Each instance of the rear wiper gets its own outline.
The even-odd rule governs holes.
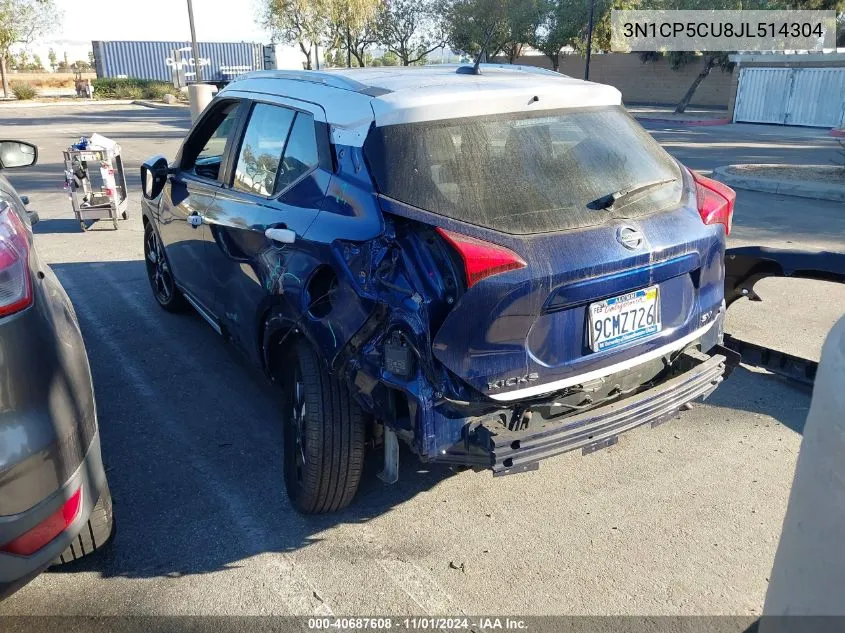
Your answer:
[[[648,190],[678,180],[675,178],[664,179],[647,182],[628,189],[622,190],[605,195],[587,204],[587,208],[594,210],[600,210],[607,209],[613,206],[621,200],[633,194]]]

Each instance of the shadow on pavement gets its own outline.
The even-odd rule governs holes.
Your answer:
[[[82,231],[80,224],[76,219],[41,219],[33,227],[33,234],[66,233],[81,233]],[[92,224],[89,221],[88,225]]]
[[[447,467],[423,465],[403,447],[399,483],[388,487],[375,477],[381,466],[381,451],[371,451],[358,494],[350,508],[330,515],[303,517],[292,509],[283,484],[282,441],[276,389],[230,345],[217,335],[193,312],[172,315],[161,310],[151,296],[143,260],[95,263],[66,263],[52,266],[72,297],[81,324],[94,378],[103,454],[114,502],[117,531],[112,543],[95,556],[53,570],[53,574],[95,570],[104,577],[151,578],[200,574],[250,565],[249,559],[270,552],[294,552],[320,541],[324,532],[345,524],[363,524],[437,486],[452,473]],[[761,381],[773,379],[740,369],[707,401],[721,407],[743,409],[769,415],[799,433],[807,411],[787,408],[758,396]],[[354,539],[348,545],[352,556],[368,556]]]
[[[99,263],[66,263],[52,266],[73,300],[83,332],[94,379],[103,456],[114,502],[117,529],[112,543],[93,556],[52,570],[53,574],[95,570],[104,577],[149,578],[200,574],[242,566],[247,559],[268,552],[291,552],[319,541],[321,533],[340,524],[364,523],[430,489],[453,473],[446,467],[423,465],[403,447],[399,483],[388,487],[375,477],[381,467],[381,450],[369,453],[359,491],[350,508],[330,515],[303,517],[292,510],[283,484],[282,441],[276,389],[192,311],[177,315],[166,313],[153,301],[142,260]]]
[[[706,402],[711,405],[732,409],[743,410],[771,417],[795,432],[802,434],[810,402],[811,394],[810,389],[775,375],[753,372],[740,365],[734,371],[732,375],[709,396]],[[795,397],[790,398],[789,407],[780,401],[772,401],[761,394],[761,381],[776,380]]]

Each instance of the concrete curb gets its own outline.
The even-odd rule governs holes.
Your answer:
[[[183,104],[179,103],[175,104],[168,104],[148,101],[137,100],[129,102],[133,105],[136,105],[156,109],[185,109],[189,108],[189,104]]]
[[[830,130],[830,135],[836,137],[845,137],[845,128],[835,128]]]
[[[838,201],[845,201],[845,186],[801,181],[777,180],[766,178],[758,178],[727,173],[727,169],[731,167],[737,167],[741,165],[729,165],[717,167],[713,170],[712,177],[730,186],[748,190],[766,192],[805,198]]]
[[[707,119],[684,120],[661,118],[643,117],[634,115],[638,121],[643,122],[662,124],[669,124],[685,126],[714,126],[731,124],[732,120],[729,118]]]

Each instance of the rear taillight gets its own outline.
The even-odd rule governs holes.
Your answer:
[[[486,277],[517,269],[524,268],[527,264],[521,257],[509,249],[495,244],[437,227],[437,232],[455,248],[463,261],[466,275],[467,288],[471,287]]]
[[[1,546],[0,551],[21,556],[29,556],[48,544],[71,525],[78,515],[81,507],[82,495],[81,487],[64,503],[62,507],[46,519],[15,539]]]
[[[16,212],[9,205],[5,204],[0,207],[0,318],[28,307],[32,302],[32,290],[28,264],[29,246],[26,229]]]
[[[695,183],[698,210],[704,223],[708,225],[718,223],[724,225],[726,235],[730,233],[736,196],[735,191],[722,183],[699,174],[690,169],[691,175]]]

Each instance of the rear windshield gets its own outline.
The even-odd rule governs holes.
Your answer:
[[[447,217],[512,234],[540,233],[601,224],[611,218],[632,218],[679,204],[683,184],[677,164],[621,106],[558,110],[394,125],[372,128],[363,149],[380,194]],[[669,181],[622,197],[609,208],[596,200],[657,181]]]

